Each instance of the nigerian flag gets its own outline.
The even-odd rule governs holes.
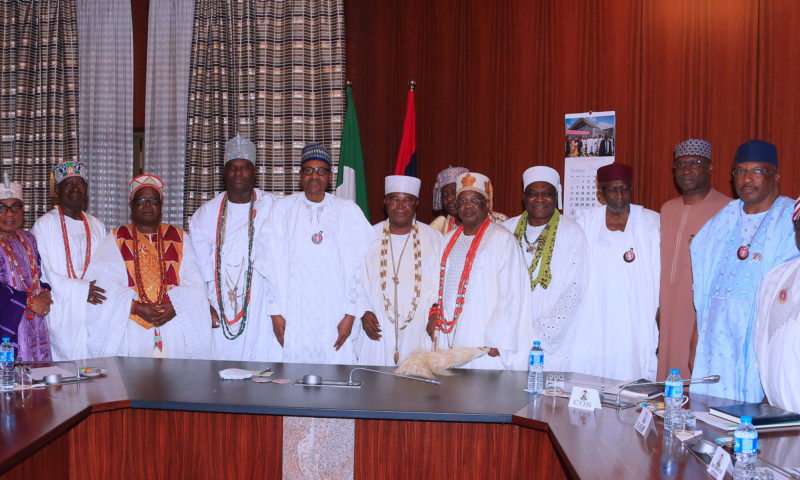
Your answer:
[[[357,118],[351,92],[351,88],[348,84],[346,91],[347,108],[341,143],[336,189],[336,196],[355,201],[369,221],[370,217],[367,196],[365,173]]]

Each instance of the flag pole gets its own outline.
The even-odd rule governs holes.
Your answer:
[[[416,86],[416,82],[414,79],[410,79],[408,83],[409,87],[409,90],[414,91]]]

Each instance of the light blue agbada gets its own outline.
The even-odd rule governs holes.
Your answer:
[[[694,363],[693,378],[719,374],[721,378],[718,384],[691,385],[691,392],[750,402],[761,402],[764,396],[755,362],[753,334],[756,299],[763,277],[774,267],[797,256],[792,221],[794,201],[781,195],[765,214],[750,243],[749,255],[744,261],[737,258],[737,251],[743,244],[739,230],[744,221],[743,204],[742,200],[733,200],[704,225],[692,241],[690,249],[692,258],[694,302],[697,313],[698,341]]]

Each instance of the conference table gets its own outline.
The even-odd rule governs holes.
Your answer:
[[[525,393],[526,372],[506,371],[457,370],[437,385],[363,371],[354,372],[354,379],[363,381],[361,388],[310,387],[245,380],[221,380],[218,371],[229,367],[257,371],[272,368],[272,378],[300,379],[307,374],[316,374],[327,380],[347,380],[353,366],[114,357],[79,361],[80,366],[103,367],[105,373],[89,382],[52,386],[4,395],[1,423],[0,470],[3,478],[193,478],[281,478],[288,452],[284,452],[284,419],[301,417],[349,419],[354,423],[353,478],[581,478],[586,479],[709,478],[704,465],[663,431],[660,421],[653,432],[644,437],[633,429],[639,410],[604,408],[591,412],[569,408],[567,399]],[[779,465],[800,466],[800,429],[760,432],[762,458]],[[692,394],[689,405],[697,411],[733,401]],[[712,440],[725,433],[699,422],[704,438]],[[571,381],[595,383],[603,379],[572,374]]]

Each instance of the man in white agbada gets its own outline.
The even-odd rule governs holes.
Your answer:
[[[576,220],[584,230],[588,243],[589,280],[584,298],[576,316],[575,342],[569,370],[621,380],[644,378],[655,380],[657,364],[656,353],[658,342],[656,318],[659,297],[660,269],[660,247],[659,214],[638,205],[631,205],[633,172],[631,167],[616,162],[598,169],[597,177],[604,206],[579,211]]]
[[[85,320],[89,304],[101,304],[106,298],[102,287],[84,276],[106,232],[102,221],[83,211],[88,195],[87,168],[84,163],[68,161],[59,165],[53,170],[58,206],[38,219],[31,230],[36,238],[42,262],[42,279],[52,287],[53,304],[46,318],[50,337],[53,360],[58,361],[87,358],[88,354]]]
[[[800,258],[795,258],[771,270],[763,279],[758,298],[754,334],[754,345],[757,361],[757,368],[763,389],[770,404],[794,412],[800,412]],[[794,228],[796,246],[800,251],[800,197],[795,204],[792,220]]]
[[[486,176],[472,171],[458,175],[457,182],[458,213],[463,225],[445,235],[442,244],[437,302],[430,311],[427,331],[438,350],[462,347],[485,348],[488,353],[467,363],[464,368],[493,369],[511,369],[517,347],[519,320],[529,315],[529,296],[530,286],[522,255],[512,234],[489,219],[489,203],[491,184]]]
[[[399,175],[393,175],[385,177],[385,194],[384,203],[389,218],[373,227],[380,240],[372,244],[364,262],[362,270],[362,282],[365,299],[364,313],[361,318],[364,334],[354,340],[359,364],[368,365],[395,366],[409,353],[420,348],[430,349],[430,342],[425,332],[429,308],[436,298],[442,234],[429,226],[416,220],[415,216],[421,182],[418,178]]]
[[[222,360],[280,361],[281,356],[280,347],[273,332],[268,307],[267,285],[264,276],[253,268],[253,261],[262,244],[254,240],[262,234],[273,204],[273,196],[255,187],[256,146],[250,141],[238,135],[226,143],[224,170],[225,191],[203,205],[192,215],[189,225],[192,244],[197,255],[201,274],[206,286],[213,321],[212,340],[212,358]]]
[[[117,356],[144,356],[182,358],[210,358],[211,319],[206,292],[189,235],[180,228],[160,222],[163,181],[154,175],[140,175],[130,182],[131,199],[130,203],[132,224],[120,226],[105,237],[86,275],[106,289],[107,300],[99,305],[91,305],[86,320],[89,354],[96,357]]]
[[[574,325],[575,314],[583,297],[589,273],[585,256],[588,246],[582,228],[571,218],[561,215],[556,207],[561,208],[561,191],[560,176],[556,170],[545,166],[535,166],[527,169],[523,174],[523,203],[526,209],[523,214],[505,221],[502,225],[515,235],[518,244],[523,254],[530,282],[530,315],[520,323],[520,330],[517,355],[513,368],[523,370],[528,368],[528,353],[534,340],[539,340],[545,353],[545,369],[552,371],[567,371],[574,342]]]
[[[328,150],[317,143],[303,148],[300,172],[303,191],[283,198],[275,202],[262,239],[270,246],[256,257],[256,269],[264,273],[267,279],[271,301],[270,308],[274,334],[283,348],[282,362],[352,364],[356,361],[351,334],[361,300],[361,265],[368,249],[376,237],[372,227],[354,202],[326,194],[331,178],[331,158]]]

